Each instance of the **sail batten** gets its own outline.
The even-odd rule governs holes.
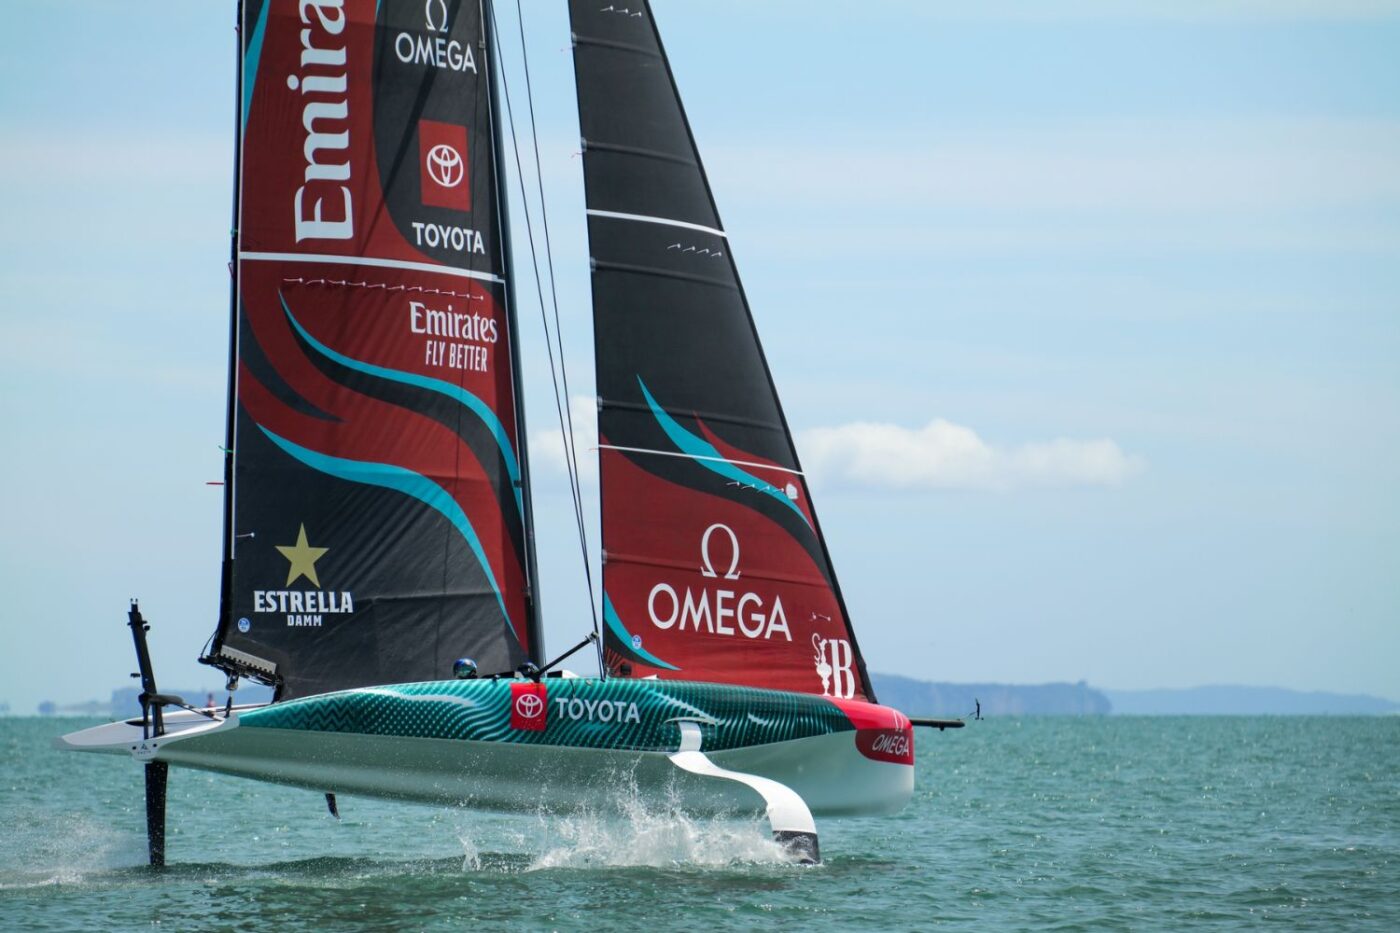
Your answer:
[[[851,698],[874,699],[802,472],[715,203],[649,6],[644,0],[628,3],[628,15],[587,0],[571,0],[593,292],[604,569],[605,657],[612,674],[735,683]]]
[[[756,467],[784,472],[794,476],[804,476],[803,471],[774,466],[753,461],[735,460],[727,458],[673,451],[669,451],[604,444],[599,444],[599,450],[612,450],[628,453],[684,458],[694,460],[705,460],[729,464],[737,466]]]

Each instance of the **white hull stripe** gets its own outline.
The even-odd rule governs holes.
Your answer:
[[[726,233],[721,230],[702,225],[660,217],[591,209],[585,212],[590,216],[657,224],[698,231],[708,233],[723,238],[727,238]]]
[[[735,465],[770,470],[774,470],[793,475],[800,476],[806,475],[801,471],[785,468],[776,465],[747,461],[669,451],[612,445],[599,445],[595,450],[612,450],[661,456],[677,457],[687,459],[729,463]]]
[[[495,283],[504,283],[502,278],[492,274],[432,263],[407,261],[368,257],[294,253],[239,252],[240,261],[309,262],[396,269],[435,273]]]

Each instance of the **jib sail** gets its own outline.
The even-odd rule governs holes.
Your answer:
[[[474,656],[483,671],[509,670],[541,650],[530,586],[529,500],[517,394],[493,140],[491,72],[482,4],[476,0],[382,3],[371,0],[246,0],[243,7],[231,463],[222,619],[207,660],[228,670],[279,682],[281,699],[364,685],[445,678],[458,656]]]
[[[715,205],[647,2],[616,4],[571,0],[592,273],[599,414],[606,663],[613,674],[733,683],[845,697],[873,698],[798,461]]]

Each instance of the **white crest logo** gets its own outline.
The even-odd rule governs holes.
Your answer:
[[[848,699],[854,697],[856,681],[852,668],[853,654],[849,641],[841,639],[825,639],[815,633],[812,637],[815,670],[822,683],[822,695]]]
[[[544,710],[544,703],[537,695],[530,693],[519,695],[515,702],[516,713],[523,719],[537,719]]]
[[[432,180],[444,188],[453,188],[460,184],[464,176],[464,161],[456,149],[446,143],[435,145],[428,153],[425,162],[425,168]]]
[[[425,7],[425,15],[426,27],[429,31],[444,32],[448,31],[448,14],[446,0],[426,0]],[[435,6],[441,15],[441,24],[435,24],[433,13]]]
[[[728,571],[724,575],[724,579],[734,580],[739,578],[738,566],[740,559],[740,550],[737,536],[733,530],[724,524],[716,523],[708,527],[703,534],[701,541],[702,575],[711,578],[717,577],[710,551],[710,544],[713,533],[717,530],[724,532],[729,538],[731,543],[731,559]]]

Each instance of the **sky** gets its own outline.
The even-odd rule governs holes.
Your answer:
[[[1400,55],[1400,3],[1353,0],[983,3],[901,0],[842,3],[653,0],[668,51],[818,508],[839,579],[870,670],[944,681],[1079,681],[1114,690],[1233,683],[1400,696]],[[161,684],[184,688],[218,683],[193,661],[216,623],[221,498],[218,487],[225,393],[235,40],[229,0],[129,3],[9,1],[0,46],[0,603],[0,702],[27,713],[40,701],[103,698],[133,669],[125,601],[142,598]],[[528,44],[574,411],[592,418],[591,327],[581,173],[565,3],[524,0]],[[562,651],[590,626],[536,304],[521,305],[547,647]],[[514,48],[504,58],[519,112],[524,77]],[[534,293],[525,248],[516,247],[521,294]],[[502,31],[514,41],[514,4],[503,3]]]

